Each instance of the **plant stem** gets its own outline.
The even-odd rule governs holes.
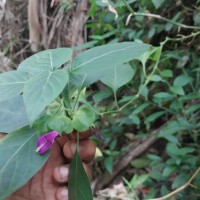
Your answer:
[[[178,26],[182,28],[191,29],[195,29],[200,30],[200,27],[195,26],[191,26],[176,22],[167,18],[163,17],[160,15],[148,13],[144,13],[134,12],[133,10],[127,2],[126,0],[122,0],[126,6],[127,8],[130,12],[132,16],[141,16],[150,17],[163,20],[164,21],[171,23]]]
[[[185,36],[186,35],[179,35],[179,37],[175,38],[171,38],[167,37],[165,41],[165,43],[169,41],[179,41],[191,38],[192,37],[197,37],[195,36],[200,35],[200,31],[196,32],[194,32],[189,35]]]
[[[75,100],[75,103],[73,107],[72,112],[74,112],[78,101],[79,95],[80,97],[81,90],[85,80],[86,76],[86,74],[83,79],[79,90],[77,96]]]
[[[142,91],[147,85],[151,79],[151,78],[155,72],[158,67],[158,65],[159,63],[162,50],[163,47],[166,42],[165,41],[161,43],[160,47],[158,47],[159,51],[158,57],[156,61],[156,63],[153,68],[152,73],[151,71],[150,75],[148,75],[146,80],[144,84],[142,86],[138,92],[135,96],[135,98],[134,98],[125,104],[121,107],[120,108],[119,110],[121,111],[122,110],[129,105],[138,98],[139,98],[140,95]]]
[[[117,108],[118,110],[119,108],[118,102],[117,98],[116,91],[114,91],[114,98]]]

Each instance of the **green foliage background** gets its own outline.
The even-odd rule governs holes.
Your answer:
[[[130,41],[142,42],[155,46],[137,60],[112,68],[105,75],[100,71],[94,78],[100,78],[100,82],[92,83],[95,72],[88,71],[90,78],[86,80],[85,85],[93,84],[85,91],[80,92],[79,105],[85,104],[97,115],[95,125],[102,135],[107,139],[105,144],[100,144],[100,149],[102,154],[94,164],[94,173],[97,177],[106,172],[112,173],[114,164],[129,152],[131,144],[142,145],[142,140],[157,136],[157,141],[140,156],[128,163],[128,169],[122,172],[123,182],[127,189],[127,198],[134,199],[148,199],[166,195],[186,183],[200,164],[199,156],[200,110],[200,64],[199,60],[200,40],[200,1],[146,0],[124,0],[108,1],[118,13],[118,17],[115,21],[115,15],[108,10],[108,6],[99,0],[90,0],[91,5],[87,22],[85,26],[88,32],[88,42],[81,46],[75,47],[75,49],[84,49],[106,44],[113,44],[117,42]],[[195,200],[199,198],[200,175],[197,175],[191,185],[176,195],[175,200],[191,199]],[[10,87],[21,94],[23,84],[28,79],[23,75],[23,62],[14,74],[8,77],[14,81],[17,76],[21,83],[16,88]],[[73,70],[78,72],[82,79],[85,75],[85,71],[72,66],[71,79],[75,86],[79,88],[82,82],[77,82],[77,77],[73,78]],[[91,54],[81,53],[74,61],[74,66],[79,66],[79,61],[84,62]],[[56,97],[57,93],[40,107],[37,112],[28,117],[33,121],[36,117],[50,101]],[[52,108],[60,111],[60,98],[46,109],[51,114]],[[21,127],[27,124],[27,116],[21,115]],[[74,120],[74,125],[77,129],[82,128],[83,122]],[[49,77],[48,72],[44,71],[42,75],[38,75],[34,81],[38,83],[40,76]],[[6,133],[10,131],[5,118],[2,124]],[[16,99],[22,107],[20,113],[24,113],[25,109],[21,98]],[[58,84],[62,91],[64,82],[59,79]],[[28,107],[36,100],[29,99],[27,94]],[[101,66],[101,59],[91,64]],[[55,63],[56,68],[66,61],[61,59],[60,63]],[[5,105],[0,102],[0,109],[2,113]],[[119,53],[113,64],[121,59]],[[52,121],[51,126],[55,127],[58,122]],[[1,90],[2,102],[5,92]],[[12,123],[15,130],[19,124]],[[49,64],[44,63],[44,67],[49,68]],[[77,91],[73,91],[72,97],[76,95]],[[61,75],[62,71],[58,69],[57,73]],[[54,72],[53,79],[58,79]],[[63,80],[68,81],[68,77],[63,77]],[[10,90],[10,97],[15,94]],[[92,113],[91,115],[92,121],[95,119]],[[28,71],[34,74],[36,71]],[[131,13],[133,14],[127,22]],[[70,3],[66,1],[66,6]],[[32,146],[31,151],[35,150]]]

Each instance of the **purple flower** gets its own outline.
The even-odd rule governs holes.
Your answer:
[[[48,151],[52,146],[55,139],[59,134],[58,132],[54,131],[47,133],[39,137],[37,141],[37,147],[36,152],[41,155]]]

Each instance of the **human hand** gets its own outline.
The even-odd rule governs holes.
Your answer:
[[[68,200],[67,178],[68,180],[69,163],[72,158],[76,148],[76,143],[74,134],[70,135],[65,134],[61,137],[58,137],[55,141],[51,150],[50,156],[45,165],[22,187],[10,196],[7,200]],[[90,134],[89,132],[81,133],[80,138],[81,140],[79,144],[79,154],[83,162],[84,167],[87,174],[90,179],[91,174],[89,169],[87,165],[94,157],[95,151],[95,145],[93,141],[87,138]]]

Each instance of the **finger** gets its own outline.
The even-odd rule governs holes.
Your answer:
[[[89,138],[91,136],[94,131],[92,128],[88,130],[83,132],[80,132],[79,136],[80,140],[84,140]],[[69,139],[72,140],[77,140],[77,135],[78,135],[77,131],[74,131],[70,134],[68,134]]]
[[[83,163],[83,166],[86,173],[90,181],[92,181],[92,173],[90,168],[87,164]]]
[[[86,140],[80,141],[79,146],[79,154],[83,162],[88,163],[93,160],[93,159],[95,155],[96,148],[95,144],[92,140],[88,139]],[[69,141],[64,145],[63,152],[66,157],[67,158],[71,160],[73,157],[74,153],[76,149],[76,143],[73,141]]]
[[[0,139],[4,137],[5,135],[6,134],[0,133]]]
[[[68,191],[67,187],[62,187],[58,188],[56,192],[56,196],[57,200],[68,200]],[[84,162],[83,165],[83,166],[86,173],[90,181],[92,180],[91,170],[89,169],[88,164],[87,166]],[[54,179],[55,177],[58,182],[63,182],[63,178],[62,181],[60,181],[58,180],[60,175],[60,173],[59,175],[60,171],[59,169],[55,169],[54,174]],[[66,170],[66,167],[68,171],[69,167],[69,164],[68,166],[64,165],[66,166],[61,166],[59,167],[64,167]],[[67,177],[66,181],[68,179]],[[56,174],[56,178],[55,176]]]
[[[62,134],[62,136],[61,137],[57,137],[56,140],[60,147],[62,148],[67,141],[69,141],[68,135],[66,134]]]
[[[62,183],[67,182],[69,173],[69,164],[65,165],[62,165],[55,168],[53,174],[54,178],[57,182]]]
[[[61,187],[57,189],[56,194],[56,199],[59,200],[68,200],[68,191],[67,187]]]
[[[69,166],[71,165],[68,164],[66,165],[62,165],[58,167],[55,168],[53,174],[54,179],[59,183],[63,183],[68,181],[69,170]],[[87,164],[83,163],[83,166],[86,173],[89,179],[92,180],[92,174],[90,169]]]
[[[77,131],[73,131],[73,132],[69,134],[63,133],[61,137],[57,137],[56,140],[59,143],[60,147],[63,147],[66,142],[70,140],[77,140]],[[89,129],[89,130],[82,132],[81,132],[79,136],[80,140],[84,140],[89,138],[92,134],[94,130],[93,129]]]

